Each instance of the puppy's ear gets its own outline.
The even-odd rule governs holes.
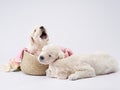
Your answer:
[[[30,43],[33,44],[34,42],[34,40],[32,36],[30,38]]]
[[[63,59],[64,58],[64,54],[61,50],[58,55],[59,60],[60,59]]]

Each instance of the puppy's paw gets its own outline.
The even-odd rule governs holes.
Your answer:
[[[73,81],[74,80],[80,79],[80,77],[78,78],[79,77],[75,74],[71,74],[68,78],[68,79]]]
[[[46,72],[46,76],[48,77],[52,77],[51,72],[51,70],[47,69]]]
[[[68,78],[62,77],[57,77],[57,79],[66,80]]]
[[[68,78],[68,76],[67,72],[63,71],[57,73],[57,78],[62,79],[64,80]]]

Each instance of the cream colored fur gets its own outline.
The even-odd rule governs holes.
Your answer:
[[[45,65],[41,64],[38,62],[36,56],[37,58],[42,49],[44,45],[46,45],[48,41],[49,40],[48,35],[45,28],[43,26],[39,26],[37,27],[36,27],[33,31],[30,36],[30,45],[28,49],[28,52],[26,52],[24,51],[23,59],[22,60],[20,64],[21,70],[23,72],[30,75],[45,75],[45,72],[48,66],[49,65]],[[29,52],[31,53],[28,53]]]
[[[47,44],[49,39],[48,36],[48,35],[45,28],[42,26],[39,26],[35,27],[35,29],[31,32],[30,36],[30,40],[29,47],[28,46],[27,51],[34,55],[34,56],[38,56],[43,47],[43,46]],[[26,58],[27,63],[22,60],[22,63],[19,62],[21,62],[21,58],[17,57],[18,58],[12,58],[10,62],[11,63],[6,64],[5,63],[2,67],[4,71],[8,72],[17,70],[20,66],[21,68],[21,70],[26,73],[31,74],[32,74],[36,71],[36,73],[34,74],[39,73],[40,73],[39,69],[38,72],[37,71],[37,70],[30,70],[30,67],[28,66],[35,67],[39,65],[37,65],[32,63],[32,66],[31,63],[28,58],[27,60]],[[26,54],[24,54],[27,55],[28,57],[29,53],[28,55]],[[35,60],[30,60],[33,61]]]
[[[46,74],[48,77],[52,77],[62,79],[66,79],[68,78],[70,80],[75,80],[83,78],[88,78],[93,77],[97,75],[110,74],[108,73],[116,72],[118,68],[118,65],[116,61],[110,56],[106,54],[99,54],[83,55],[73,55],[69,57],[65,58],[64,59],[64,54],[61,50],[59,46],[55,45],[48,45],[43,48],[41,53],[40,54],[38,58],[39,62],[43,64],[49,64],[49,68],[47,69]]]
[[[47,44],[49,39],[45,28],[42,26],[38,26],[31,32],[30,39],[30,43],[28,49],[28,51],[34,55],[38,56],[40,52],[43,47],[43,46]]]

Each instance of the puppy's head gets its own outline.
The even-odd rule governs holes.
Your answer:
[[[49,40],[48,35],[45,28],[43,26],[39,26],[35,28],[32,32],[30,36],[30,39],[31,45],[40,45],[42,47],[47,44],[48,40]]]
[[[60,59],[64,58],[64,54],[59,46],[55,45],[46,45],[48,46],[44,46],[42,50],[42,51],[38,57],[39,62],[42,64],[49,64],[59,59]]]

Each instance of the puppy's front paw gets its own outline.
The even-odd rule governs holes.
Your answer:
[[[66,80],[68,76],[66,72],[62,71],[63,72],[58,72],[57,74],[57,78],[65,80],[65,78]]]
[[[48,77],[52,77],[51,74],[51,70],[47,69],[46,72],[46,76]]]
[[[81,77],[77,78],[79,77],[75,74],[71,74],[68,78],[68,79],[74,81],[72,80],[76,80],[80,78]]]
[[[59,79],[65,80],[67,78],[63,77],[56,77]]]

